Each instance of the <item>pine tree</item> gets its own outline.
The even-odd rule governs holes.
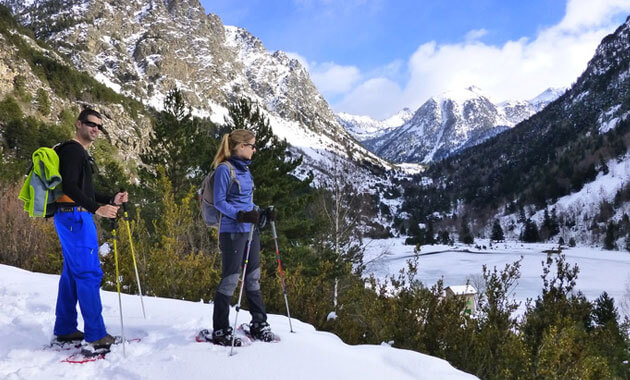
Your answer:
[[[462,220],[461,228],[459,232],[459,241],[465,244],[472,244],[474,243],[474,239],[471,233],[468,225],[465,219]]]
[[[525,223],[525,227],[524,231],[522,235],[522,240],[525,242],[531,243],[532,242],[536,242],[540,241],[540,239],[538,229],[536,223],[530,219],[526,219],[528,220]]]
[[[600,156],[600,167],[604,175],[606,175],[609,173],[609,169],[606,163],[601,155]]]
[[[504,235],[503,230],[500,223],[498,219],[496,219],[493,225],[492,229],[491,240],[498,241],[503,241],[504,239]]]
[[[609,250],[611,250],[616,249],[615,242],[615,226],[612,220],[608,223],[604,240],[604,244],[603,248]]]
[[[595,325],[599,326],[603,326],[611,324],[616,325],[619,319],[619,315],[616,308],[614,304],[614,300],[606,293],[608,292],[604,292],[594,301],[594,307],[592,313],[593,321]]]
[[[525,223],[527,219],[524,208],[521,204],[519,207],[519,215],[518,222],[521,223]]]
[[[436,244],[435,234],[434,230],[433,221],[429,220],[427,224],[427,228],[425,234],[425,244],[432,245]]]
[[[150,190],[157,188],[157,167],[162,166],[169,181],[172,185],[172,190],[179,201],[191,188],[195,189],[199,187],[203,178],[211,169],[211,164],[218,142],[218,127],[208,120],[195,118],[191,115],[189,106],[185,102],[180,90],[174,88],[166,97],[163,111],[156,115],[153,131],[146,149],[140,156],[144,166],[140,171],[144,186]],[[160,196],[153,193],[146,198]]]
[[[441,244],[448,245],[450,242],[450,237],[448,231],[444,230],[438,234],[439,238],[439,243]]]
[[[25,87],[26,80],[24,76],[22,75],[17,75],[14,79],[14,91],[20,100],[27,102],[30,101],[30,96],[31,95],[26,92],[26,85]]]
[[[553,207],[551,216],[550,233],[550,237],[552,237],[556,235],[561,232],[560,231],[559,224],[555,207],[554,209]]]
[[[552,225],[551,219],[549,213],[547,209],[544,210],[543,226],[549,230],[551,230],[551,223]]]
[[[51,105],[47,92],[43,88],[39,88],[37,91],[36,96],[37,107],[39,111],[42,115],[47,115],[49,114],[51,109]]]

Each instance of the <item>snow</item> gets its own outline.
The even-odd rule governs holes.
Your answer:
[[[369,116],[361,115],[356,115],[342,112],[336,113],[341,124],[352,136],[361,141],[378,138],[402,126],[412,118],[413,114],[408,108],[405,108],[386,119],[382,120],[376,120]]]
[[[528,101],[531,103],[536,104],[545,103],[549,103],[555,100],[563,94],[567,89],[565,88],[549,88],[537,96]]]
[[[594,244],[598,244],[599,242],[588,241],[586,237],[591,235],[589,228],[593,215],[598,215],[603,201],[612,203],[618,191],[626,186],[630,177],[630,153],[622,157],[610,160],[605,164],[608,168],[608,174],[599,172],[595,180],[584,185],[580,191],[559,198],[556,203],[548,206],[549,213],[555,207],[557,215],[575,221],[577,225],[568,230],[561,225],[561,234],[566,242],[572,236],[578,242]],[[614,222],[619,222],[625,212],[630,215],[630,204],[626,202],[615,208]],[[505,226],[515,223],[518,218],[518,212],[501,218],[501,224]],[[540,225],[544,218],[544,210],[539,210],[530,218]],[[520,233],[520,229],[516,228],[514,234]]]
[[[477,294],[477,290],[471,285],[452,285],[447,287],[447,289],[449,289],[456,295],[470,295]]]
[[[473,85],[466,88],[453,89],[446,91],[438,96],[434,98],[438,104],[440,104],[445,101],[452,101],[456,103],[462,104],[470,100],[477,99],[483,97],[489,99],[488,95],[484,93],[481,89]]]
[[[542,291],[542,262],[548,257],[544,250],[557,248],[557,244],[532,243],[528,244],[513,241],[489,244],[488,240],[476,239],[475,244],[483,248],[458,244],[452,247],[444,245],[422,246],[418,258],[418,272],[416,278],[426,286],[432,286],[440,279],[444,279],[444,287],[469,283],[481,291],[482,265],[486,265],[491,271],[494,266],[499,270],[523,257],[521,264],[521,277],[514,290],[513,298],[521,302],[520,313],[524,312],[524,304],[527,298],[535,299]],[[576,290],[582,291],[588,299],[593,300],[606,290],[619,306],[623,298],[630,296],[626,288],[630,277],[630,253],[623,251],[610,251],[587,247],[563,248],[567,263],[578,265],[580,270],[576,285]],[[384,279],[397,274],[401,269],[406,268],[408,260],[414,257],[414,246],[404,245],[404,238],[392,238],[383,240],[373,240],[367,244],[364,261],[367,265],[365,275],[373,274],[377,278]]]
[[[474,379],[475,377],[455,369],[445,361],[412,351],[393,348],[386,345],[346,345],[334,334],[314,330],[312,326],[296,320],[292,322],[295,334],[290,333],[287,317],[278,315],[268,315],[273,328],[282,338],[281,342],[273,344],[257,342],[248,347],[236,348],[237,355],[228,356],[229,348],[194,342],[194,336],[199,329],[210,327],[213,306],[202,302],[192,302],[144,296],[148,317],[143,319],[138,296],[122,295],[125,331],[128,338],[139,337],[142,342],[127,344],[125,358],[121,346],[115,346],[105,359],[83,364],[61,363],[70,353],[41,349],[51,339],[54,320],[54,308],[59,276],[34,273],[0,264],[0,379],[50,379],[55,378],[94,379],[222,379],[255,378],[259,380],[274,379],[355,379],[370,380],[393,379]],[[102,291],[104,319],[111,334],[120,334],[118,298],[116,293]],[[244,310],[239,316],[239,321],[246,322],[249,317]]]
[[[410,175],[414,175],[422,172],[425,168],[426,167],[420,164],[410,163],[402,163],[394,165],[403,172]]]
[[[108,87],[118,93],[120,93],[121,89],[120,85],[111,81],[110,78],[102,73],[98,73],[94,75],[94,79],[95,79],[102,84]]]
[[[600,123],[599,132],[601,135],[617,127],[620,122],[626,119],[630,114],[630,112],[627,112],[622,115],[617,117],[613,117],[621,107],[621,104],[617,104],[601,114],[598,120],[599,125]]]

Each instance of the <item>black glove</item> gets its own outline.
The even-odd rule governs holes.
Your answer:
[[[266,216],[268,221],[275,221],[276,214],[275,212],[275,208],[271,207],[268,207],[265,211]]]
[[[258,229],[261,230],[265,228],[267,224],[268,219],[267,214],[267,210],[263,210],[260,214],[258,222]]]
[[[258,223],[259,217],[259,213],[255,210],[254,209],[249,211],[243,212],[245,211],[239,211],[237,214],[237,219],[236,217],[237,222],[242,223],[249,223],[253,224]]]

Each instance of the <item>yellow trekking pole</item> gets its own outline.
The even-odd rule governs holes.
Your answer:
[[[135,254],[131,233],[130,226],[129,218],[126,206],[126,202],[122,203],[124,214],[124,220],[125,220],[128,233],[129,242],[131,250],[134,267],[140,299],[144,318],[146,319],[146,315],[142,295],[142,291],[140,283]]]
[[[120,320],[121,326],[121,337],[123,348],[123,354],[126,358],[125,341],[124,328],[122,307],[121,294],[121,278],[119,274],[118,256],[117,247],[117,234],[116,230],[117,226],[117,220],[115,217],[112,221],[113,226],[112,233],[113,237],[114,255],[115,260],[116,282],[119,301]]]

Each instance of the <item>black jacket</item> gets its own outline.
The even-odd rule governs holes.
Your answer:
[[[105,204],[112,202],[112,196],[103,194],[95,193],[93,183],[92,175],[94,171],[92,158],[80,143],[74,140],[69,140],[61,145],[56,149],[60,160],[60,172],[62,179],[62,185],[63,193],[72,199],[75,203],[61,203],[65,206],[82,206],[93,214],[99,207],[98,203]]]

